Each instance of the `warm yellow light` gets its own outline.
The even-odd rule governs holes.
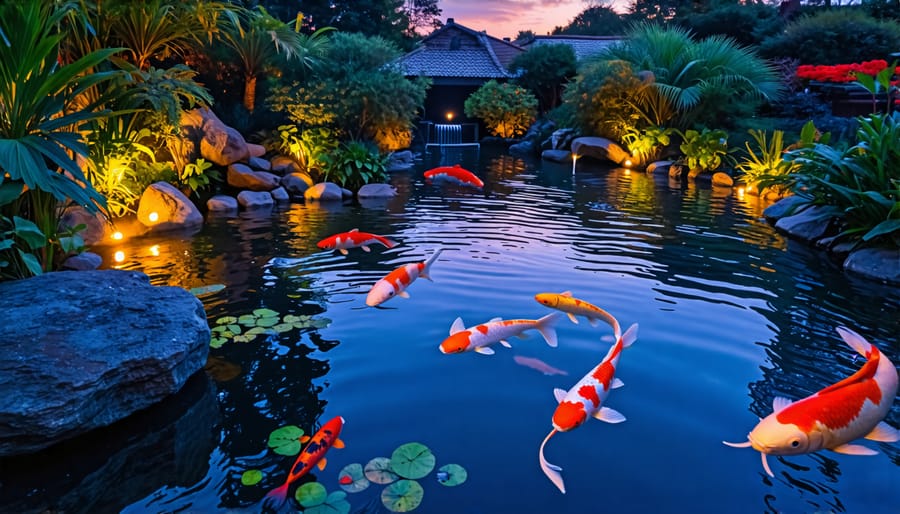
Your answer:
[[[122,251],[116,251],[114,255],[114,260],[117,262],[123,262],[125,259],[125,253]]]
[[[158,221],[159,217],[158,213],[154,211],[154,212],[149,213],[148,218],[150,222],[154,223]]]
[[[628,167],[632,166],[632,162],[630,159],[626,159],[624,162],[624,166],[627,167]]]
[[[576,169],[576,165],[578,156],[576,153],[572,153],[572,164],[573,162],[572,169],[572,173],[574,176]]]
[[[160,255],[159,246],[160,245],[154,245],[149,248],[149,250],[152,256],[158,257]]]
[[[627,167],[624,171],[625,175],[628,176],[630,175],[630,169],[627,169]]]
[[[115,231],[111,236],[113,240],[122,240],[123,238],[123,234],[119,231]]]
[[[446,118],[449,122],[450,121],[453,119],[454,115],[455,114],[451,111],[448,111],[446,114]]]

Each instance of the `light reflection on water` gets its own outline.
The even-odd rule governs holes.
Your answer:
[[[191,287],[222,283],[226,290],[202,297],[212,324],[220,315],[240,315],[261,307],[331,319],[328,328],[302,330],[252,343],[230,343],[211,354],[241,367],[240,377],[216,384],[221,421],[206,477],[196,484],[175,484],[163,476],[150,478],[158,487],[152,495],[130,497],[125,513],[258,507],[257,500],[283,479],[293,460],[264,452],[269,431],[288,423],[309,429],[337,414],[346,418],[346,449],[329,452],[329,468],[314,475],[329,491],[338,489],[337,472],[345,465],[387,455],[400,444],[418,440],[432,448],[440,465],[453,461],[467,467],[470,481],[456,488],[443,488],[426,478],[422,512],[596,512],[600,509],[618,512],[895,512],[900,502],[900,452],[895,445],[866,443],[888,455],[851,457],[827,453],[770,460],[776,479],[764,475],[756,452],[723,447],[721,440],[742,440],[759,417],[769,414],[773,396],[803,397],[850,374],[861,366],[833,329],[844,323],[874,341],[896,363],[900,362],[900,295],[895,289],[847,277],[820,254],[785,240],[761,219],[765,203],[702,183],[673,184],[667,177],[595,167],[580,161],[574,178],[569,165],[524,161],[484,148],[478,161],[466,154],[462,164],[485,179],[485,191],[423,182],[420,172],[436,162],[391,177],[399,196],[362,205],[291,205],[273,212],[212,219],[199,234],[184,238],[150,237],[120,245],[128,255],[121,267],[146,271],[154,283]],[[628,386],[613,392],[607,402],[629,419],[619,426],[592,421],[548,444],[548,459],[562,466],[569,493],[562,497],[537,468],[537,446],[550,427],[554,387],[569,388],[604,355],[609,344],[609,328],[559,323],[559,348],[550,348],[535,334],[494,355],[441,355],[437,347],[458,315],[470,326],[494,318],[536,318],[548,312],[532,299],[536,292],[566,290],[613,313],[624,326],[640,323],[639,341],[622,356],[619,376]],[[410,300],[393,299],[378,310],[363,307],[369,286],[398,265],[426,259],[438,248],[445,249],[432,269],[433,283],[421,278],[409,288]],[[352,250],[349,256],[319,251],[314,244],[325,236],[352,228],[382,234],[402,243],[393,249]],[[546,376],[514,363],[513,355],[539,358],[570,376]],[[262,486],[241,487],[240,474],[251,467],[267,473]],[[356,509],[366,505],[382,487],[348,497]],[[887,420],[900,426],[900,402]]]

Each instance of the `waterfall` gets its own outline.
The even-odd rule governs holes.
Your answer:
[[[436,141],[437,145],[458,145],[462,143],[462,126],[459,124],[434,124]]]

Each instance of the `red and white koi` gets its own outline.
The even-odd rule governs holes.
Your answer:
[[[444,249],[438,249],[430,258],[423,262],[406,264],[397,268],[375,283],[367,294],[365,303],[369,306],[376,306],[396,296],[409,298],[409,294],[405,290],[419,277],[432,281],[429,274],[431,266]]]
[[[360,248],[367,252],[371,251],[369,245],[377,243],[384,245],[387,248],[391,248],[397,244],[395,242],[382,236],[365,232],[361,232],[355,228],[350,231],[333,235],[321,240],[317,244],[318,248],[332,250],[337,249],[344,255],[348,255],[348,249],[355,248]]]
[[[283,504],[286,499],[289,487],[294,482],[301,478],[313,468],[317,466],[320,470],[324,469],[327,463],[325,456],[326,452],[332,447],[337,448],[344,448],[344,444],[339,435],[345,421],[340,415],[333,418],[320,428],[311,438],[304,436],[299,440],[303,443],[309,442],[301,451],[292,467],[284,484],[268,493],[266,499],[273,499],[277,507]]]
[[[539,461],[542,471],[561,492],[565,494],[565,486],[560,472],[562,468],[548,462],[544,456],[544,448],[548,440],[558,432],[566,432],[574,429],[581,425],[590,417],[609,423],[622,423],[626,418],[621,413],[603,405],[610,391],[624,385],[615,375],[622,350],[633,344],[637,337],[638,325],[634,324],[619,337],[602,361],[569,390],[555,389],[554,394],[559,403],[552,417],[553,428],[543,441],[539,451]]]
[[[621,335],[621,330],[617,320],[608,312],[588,302],[573,297],[571,291],[567,291],[558,294],[554,293],[540,293],[535,296],[535,300],[548,307],[559,310],[565,313],[573,323],[578,324],[577,315],[584,316],[587,318],[591,326],[597,326],[599,320],[601,319],[608,323],[614,330],[615,338],[618,339]]]
[[[468,351],[472,351],[486,355],[492,355],[496,352],[488,346],[499,341],[505,347],[510,348],[511,344],[506,340],[514,336],[525,337],[523,332],[533,329],[539,331],[549,346],[557,347],[557,335],[553,326],[558,320],[558,313],[552,313],[537,320],[523,319],[503,320],[499,318],[495,318],[486,323],[467,328],[460,317],[455,320],[450,329],[450,336],[440,344],[440,351],[445,354],[462,353]]]
[[[457,183],[478,188],[483,188],[484,182],[471,172],[463,168],[458,164],[451,166],[443,166],[430,169],[423,174],[427,180],[447,179]]]
[[[774,477],[766,459],[766,455],[793,455],[811,453],[824,449],[850,455],[874,455],[878,452],[862,445],[848,444],[853,440],[861,438],[882,442],[895,442],[900,440],[900,432],[882,421],[890,410],[898,389],[898,371],[888,358],[860,335],[846,327],[838,327],[837,332],[848,345],[867,359],[865,364],[851,376],[796,402],[780,397],[774,398],[773,413],[761,420],[748,435],[748,441],[741,443],[722,442],[731,447],[751,447],[760,452],[763,466],[768,475]]]

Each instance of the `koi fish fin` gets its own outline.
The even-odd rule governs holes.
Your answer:
[[[309,435],[304,435],[300,437],[299,441],[303,444],[307,443],[311,438]]]
[[[498,341],[505,347],[508,348],[512,348],[512,346],[508,341],[500,339],[502,340]]]
[[[865,439],[881,442],[897,442],[900,438],[900,430],[895,429],[883,421],[877,424],[872,431],[865,436]]]
[[[589,324],[593,327],[597,327],[599,324],[599,319],[597,318],[592,317],[588,317]]]
[[[388,248],[392,248],[398,244],[396,241],[389,239],[385,239],[382,242],[383,245]]]
[[[614,377],[611,383],[610,388],[612,389],[616,389],[624,386],[625,385],[623,381],[617,377]]]
[[[867,358],[871,351],[872,345],[863,337],[854,331],[845,327],[841,326],[836,328],[837,331],[840,336],[847,344],[861,355]]]
[[[761,457],[761,461],[764,469],[767,474],[768,475],[773,478],[775,477],[774,473],[771,470],[768,464],[767,459],[767,454],[762,452],[760,452]]]
[[[341,449],[345,448],[345,444],[343,440],[339,438],[337,440],[336,438],[332,444],[333,448]]]
[[[479,347],[474,350],[474,351],[481,354],[486,355],[492,355],[495,353],[493,349],[485,347]]]
[[[410,297],[409,293],[405,291],[399,291],[396,295],[402,298],[409,299]]]
[[[592,415],[594,418],[607,423],[615,424],[620,423],[626,421],[625,416],[615,410],[608,407],[602,407]]]
[[[355,228],[349,231],[350,232],[358,232],[358,228]]]
[[[343,248],[338,248],[339,252],[343,255],[348,255],[349,253],[347,249]]]
[[[451,326],[449,333],[452,335],[465,329],[465,327],[461,317],[457,317]]]
[[[317,466],[320,471],[324,470],[327,464],[327,460],[324,456],[317,464]]]
[[[537,320],[535,327],[543,337],[549,346],[554,348],[558,346],[557,335],[553,325],[559,320],[559,313],[552,313]]]
[[[444,248],[438,248],[432,256],[425,261],[423,269],[419,276],[430,280],[429,273],[430,267],[437,259],[442,252]]]
[[[560,294],[561,296],[572,297],[573,295],[571,291],[568,290],[561,293]]]
[[[575,324],[579,324],[579,322],[574,314],[570,313],[567,313],[568,318]]]
[[[638,324],[636,323],[631,325],[621,337],[623,342],[623,348],[627,348],[634,343],[637,337],[638,328]]]
[[[502,321],[502,317],[494,317],[488,321],[488,323],[499,322],[497,321]]]
[[[362,245],[360,248],[364,251],[367,252],[371,252],[371,248],[370,247],[366,245]]]
[[[554,396],[558,403],[561,403],[567,394],[567,391],[563,389],[559,388],[555,388],[554,391]]]
[[[557,431],[554,428],[545,438],[540,447],[539,452],[539,461],[541,469],[551,482],[565,495],[565,486],[560,472],[562,468],[548,462],[544,456],[544,448],[547,442]]]
[[[271,506],[277,509],[281,507],[286,500],[289,487],[290,484],[287,482],[279,487],[270,491],[266,496],[264,500],[264,505]]]
[[[849,455],[877,455],[878,452],[865,446],[861,445],[848,444],[845,444],[829,449],[834,452]]]
[[[773,400],[773,413],[778,413],[779,412],[793,403],[791,400],[783,397],[776,396]]]
[[[725,441],[722,441],[722,443],[728,446],[736,448],[744,448],[751,447],[751,443],[748,439],[748,441],[740,443],[733,443]]]

